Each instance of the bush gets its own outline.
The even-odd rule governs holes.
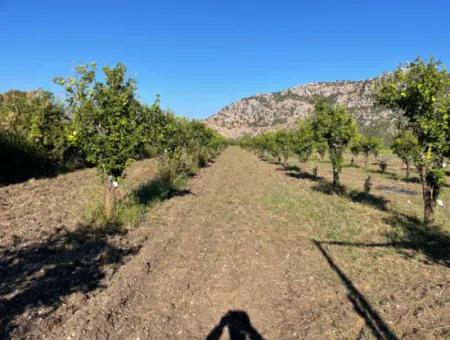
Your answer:
[[[67,138],[67,130],[70,124],[67,114],[64,110],[62,105],[55,100],[53,94],[48,91],[36,90],[27,92],[11,90],[0,95],[0,129],[1,157],[5,164],[0,171],[1,183],[7,183],[16,182],[31,177],[37,177],[53,175],[57,173],[82,167],[86,165],[83,154],[78,149],[71,146]]]

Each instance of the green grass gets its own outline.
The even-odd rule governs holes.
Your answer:
[[[264,206],[273,213],[284,218],[294,225],[301,225],[301,229],[305,234],[304,236],[311,238],[323,238],[337,240],[357,239],[361,234],[364,227],[376,221],[372,218],[365,220],[358,216],[365,215],[369,217],[366,213],[368,208],[359,205],[344,197],[336,195],[327,195],[309,188],[304,188],[296,186],[281,186],[276,188],[269,188],[265,193],[262,199]],[[371,229],[375,228],[372,224]]]
[[[331,185],[331,164],[326,160],[314,159],[302,165],[303,173],[296,171],[299,163],[292,158],[286,175],[292,178],[290,182],[275,186],[267,186],[265,193],[261,199],[263,206],[274,215],[283,220],[286,228],[310,239],[349,244],[373,245],[384,244],[392,246],[400,252],[420,255],[433,262],[450,264],[450,187],[443,187],[441,198],[444,202],[444,207],[437,207],[435,227],[425,227],[421,222],[423,207],[420,184],[415,180],[404,181],[401,161],[390,155],[388,159],[389,173],[379,173],[373,161],[366,170],[361,167],[344,167],[341,177],[342,188],[339,193],[335,193]],[[364,182],[368,175],[372,177],[373,187],[370,193],[364,193]],[[320,179],[314,177],[312,169],[318,166]],[[398,189],[407,190],[416,194],[412,195],[394,191]],[[383,188],[396,189],[393,191],[383,191]],[[350,156],[346,156],[346,164],[349,163]]]
[[[115,215],[109,219],[104,215],[103,189],[101,185],[96,186],[90,189],[88,193],[90,197],[89,202],[85,208],[83,217],[84,223],[92,225],[98,228],[114,227],[115,228],[132,228],[137,226],[143,219],[146,213],[154,206],[160,202],[173,196],[187,193],[185,187],[188,180],[188,176],[178,176],[172,183],[168,183],[160,178],[157,174],[150,177],[144,182],[132,177],[131,179],[126,178],[119,190]]]

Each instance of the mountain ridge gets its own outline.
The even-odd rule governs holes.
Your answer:
[[[248,134],[253,135],[272,130],[283,128],[293,128],[299,118],[309,115],[313,110],[313,102],[315,97],[320,96],[328,97],[330,101],[346,106],[354,116],[364,134],[381,136],[389,139],[395,130],[395,114],[391,111],[377,106],[372,95],[371,83],[380,77],[363,80],[343,80],[306,83],[274,92],[264,93],[243,98],[226,106],[210,117],[205,120],[207,124],[228,138],[238,138]]]

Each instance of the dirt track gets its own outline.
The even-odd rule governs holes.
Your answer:
[[[228,310],[243,310],[249,315],[251,322],[261,335],[270,339],[292,339],[307,336],[321,337],[325,330],[331,331],[334,318],[345,319],[345,314],[353,314],[343,291],[334,291],[323,278],[323,272],[329,272],[329,268],[308,239],[284,231],[257,202],[271,177],[281,176],[270,166],[240,150],[234,152],[227,150],[211,167],[201,172],[191,185],[192,194],[172,200],[156,211],[158,223],[148,225],[148,240],[138,256],[126,265],[114,279],[110,287],[79,311],[60,329],[55,330],[55,335],[66,329],[75,330],[74,338],[89,338],[93,337],[167,339],[171,338],[188,339],[205,338]]]
[[[276,166],[262,161],[239,148],[228,148],[210,167],[201,171],[189,184],[191,194],[170,199],[149,212],[145,222],[129,234],[128,238],[132,244],[139,244],[141,250],[105,281],[107,286],[92,293],[88,299],[71,300],[74,306],[63,308],[22,332],[29,337],[56,339],[203,339],[209,335],[211,339],[217,339],[224,325],[231,330],[245,331],[256,339],[260,336],[267,339],[314,339],[371,337],[375,334],[381,338],[395,338],[391,326],[366,300],[364,296],[334,262],[326,247],[313,242],[303,226],[286,226],[283,219],[267,210],[260,201],[269,186],[288,181],[299,181],[275,170]],[[225,316],[229,310],[246,312],[236,312]],[[248,314],[250,324],[245,320]]]

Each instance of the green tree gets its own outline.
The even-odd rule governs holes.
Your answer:
[[[314,144],[312,125],[311,120],[307,118],[303,118],[298,121],[298,126],[296,131],[295,129],[292,139],[292,148],[293,152],[297,157],[300,163],[300,168],[302,168],[302,163],[304,163],[308,160],[312,153]]]
[[[351,166],[355,166],[355,159],[362,151],[362,146],[361,144],[363,136],[359,133],[357,133],[352,139],[350,145],[350,150],[352,154],[351,165]]]
[[[0,131],[12,133],[22,138],[33,147],[46,154],[48,158],[57,163],[59,167],[64,167],[65,130],[69,122],[61,104],[56,102],[52,93],[44,90],[38,90],[26,92],[12,90],[0,95]]]
[[[168,186],[172,185],[176,179],[196,171],[198,167],[203,167],[222,150],[225,144],[225,140],[202,122],[196,120],[190,121],[185,118],[180,117],[176,117],[172,111],[165,111],[160,119],[161,128],[156,129],[157,140],[159,145],[156,149],[160,160],[160,179]]]
[[[420,150],[417,139],[411,131],[407,130],[403,130],[395,139],[391,147],[394,153],[405,163],[406,169],[406,178],[410,178],[410,167],[413,162],[418,158],[420,154]]]
[[[276,150],[279,156],[278,156],[284,168],[286,168],[289,157],[291,155],[292,151],[292,145],[293,135],[291,132],[284,130],[279,130],[275,132],[274,138]]]
[[[323,142],[317,142],[319,143],[315,143],[314,147],[317,152],[322,160],[325,158],[327,150],[327,144]]]
[[[55,82],[63,86],[66,92],[67,109],[73,120],[69,138],[71,142],[79,146],[85,153],[88,161],[99,169],[104,179],[105,190],[104,201],[105,217],[109,219],[114,216],[116,204],[116,191],[118,183],[123,176],[126,168],[136,155],[137,148],[142,142],[142,136],[146,126],[138,123],[142,121],[143,109],[135,98],[136,82],[126,77],[126,67],[119,62],[114,68],[103,67],[105,78],[104,82],[96,80],[96,65],[93,63],[89,65],[83,65],[76,67],[78,77],[65,79],[56,77]]]
[[[210,154],[211,150],[210,144],[213,138],[213,131],[209,128],[202,122],[197,120],[194,120],[189,123],[189,136],[188,147],[187,151],[191,157],[191,160],[194,167],[205,167],[208,163],[211,156]]]
[[[414,61],[401,66],[393,73],[387,75],[375,83],[375,95],[378,102],[388,108],[400,111],[407,121],[407,126],[417,138],[420,152],[415,162],[422,185],[424,204],[424,221],[427,225],[433,222],[436,203],[439,196],[441,187],[445,179],[445,172],[443,168],[444,156],[449,148],[449,134],[450,80],[448,72],[442,64],[432,59],[426,61],[419,58]]]
[[[325,99],[322,98],[317,100],[314,107],[314,115],[312,118],[312,129],[315,141],[324,142],[327,144],[329,156],[332,164],[333,178],[333,185],[336,189],[339,185],[339,177],[342,169],[343,157],[343,153],[350,142],[357,132],[356,122],[347,111],[345,107],[338,105],[332,105]]]
[[[142,129],[142,142],[139,148],[140,157],[145,158],[157,157],[163,153],[164,147],[163,147],[165,138],[164,131],[167,123],[168,123],[170,114],[162,110],[160,106],[160,99],[158,95],[155,101],[152,105],[142,105],[142,113],[139,117],[139,125]]]
[[[364,169],[367,169],[367,167],[370,155],[377,157],[382,147],[382,139],[378,137],[367,137],[363,136],[360,141],[359,143],[360,145],[360,149],[364,156]]]

